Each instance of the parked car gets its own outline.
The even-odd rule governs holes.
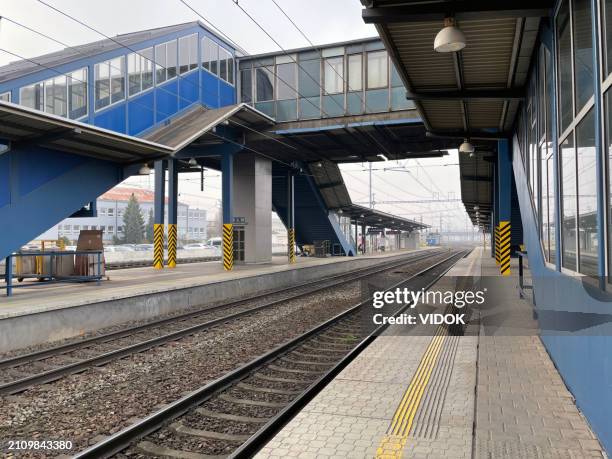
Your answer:
[[[183,249],[190,250],[194,250],[205,249],[210,248],[210,246],[206,244],[202,243],[191,243],[183,246]]]
[[[135,244],[133,248],[136,251],[152,251],[154,248],[153,244],[143,243],[145,244]]]

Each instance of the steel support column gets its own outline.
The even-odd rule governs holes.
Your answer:
[[[223,243],[222,247],[223,253],[223,266],[226,271],[231,271],[233,267],[234,252],[233,247],[233,154],[228,153],[221,156],[222,176],[222,207],[223,229]]]
[[[512,168],[511,153],[508,139],[498,141],[498,157],[497,166],[498,172],[497,177],[498,213],[499,243],[500,265],[500,273],[503,275],[510,275],[511,235],[511,228],[510,224],[511,216],[511,204]]]
[[[164,218],[165,196],[165,160],[157,160],[154,165],[155,175],[154,208],[154,258],[153,263],[154,269],[162,269],[164,264]]]
[[[355,244],[355,255],[358,255],[359,251],[358,246],[359,248],[358,235],[358,228],[359,226],[357,221],[355,221],[355,226],[354,224],[355,230],[354,228],[355,234],[355,238],[354,236]]]
[[[177,260],[177,217],[178,195],[178,162],[175,158],[168,160],[168,243],[168,268],[175,268]]]
[[[295,248],[295,194],[294,190],[295,186],[294,174],[289,170],[287,178],[287,221],[288,229],[287,227],[288,235],[288,260],[290,264],[296,263]]]
[[[366,255],[366,224],[364,223],[363,222],[361,226],[362,228],[362,238],[361,236],[362,244],[362,254]]]
[[[596,156],[597,203],[597,234],[599,242],[598,247],[598,270],[599,284],[601,289],[605,289],[606,244],[605,223],[606,211],[607,213],[605,197],[607,193],[606,187],[605,170],[606,169],[604,152],[602,150],[602,115],[603,111],[601,99],[601,81],[600,42],[598,34],[599,27],[598,0],[591,0],[592,24],[592,48],[594,68],[593,75],[594,103],[594,107],[593,111],[595,119],[594,140]]]

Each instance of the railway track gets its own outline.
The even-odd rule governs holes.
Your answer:
[[[364,330],[361,310],[370,304],[371,298],[357,304],[314,328],[217,379],[74,456],[79,459],[109,457],[119,453],[121,457],[172,457],[194,459],[209,459],[213,457],[251,457],[330,381],[385,329],[385,324],[373,330]],[[412,289],[428,288],[447,272],[467,252],[456,252],[433,263],[388,288],[392,289],[409,285]],[[409,305],[397,307],[395,314],[401,314]]]
[[[0,395],[5,395],[18,393],[36,385],[52,382],[71,374],[75,374],[182,338],[237,319],[328,289],[333,289],[345,284],[424,260],[441,255],[440,251],[431,251],[424,254],[415,254],[387,263],[328,278],[260,294],[254,297],[160,319],[147,323],[38,351],[5,359],[0,361]]]

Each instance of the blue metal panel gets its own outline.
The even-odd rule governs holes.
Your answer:
[[[10,203],[0,208],[0,220],[3,225],[2,236],[0,240],[0,255],[3,259],[12,252],[78,210],[84,205],[92,201],[123,179],[122,168],[111,163],[92,159],[82,158],[81,163],[75,166],[72,160],[64,163],[67,167],[61,174],[48,179],[35,188],[24,194],[13,191]],[[19,150],[15,149],[2,156],[10,156],[10,164],[4,160],[0,164],[2,168],[1,176],[6,176],[7,164],[9,171],[9,183],[19,182],[32,171],[35,163],[28,158],[37,153],[32,149]],[[40,165],[52,167],[54,154],[64,155],[64,153],[48,151],[47,160]],[[27,161],[18,161],[27,157]],[[42,177],[39,170],[37,176]],[[24,186],[20,183],[18,189]]]
[[[10,158],[8,153],[0,155],[0,208],[8,204],[10,201],[11,196],[10,191]]]
[[[577,404],[586,416],[591,426],[607,451],[612,451],[612,425],[609,421],[609,414],[612,410],[612,378],[610,350],[612,346],[612,323],[610,319],[610,297],[581,279],[563,274],[546,266],[542,251],[530,194],[518,144],[515,138],[514,144],[513,167],[523,225],[524,239],[529,255],[529,266],[532,275],[539,322],[541,329],[542,340],[568,388],[574,396]]]
[[[223,223],[226,224],[233,223],[233,161],[234,155],[228,153],[223,155],[221,159],[222,171],[222,211]]]
[[[219,100],[220,106],[225,106],[235,104],[237,99],[236,94],[236,87],[229,84],[223,81],[224,80],[219,80]]]
[[[204,70],[201,70],[202,78],[202,103],[206,106],[210,108],[219,108],[219,79],[212,74]]]
[[[199,100],[199,71],[195,70],[187,74],[183,75],[179,82],[179,92],[180,90],[179,104],[180,110],[188,107]]]
[[[153,90],[146,93],[135,97],[128,101],[128,134],[132,135],[136,135],[148,129],[154,125],[155,121],[155,98]]]
[[[178,111],[178,82],[176,78],[170,82],[166,83],[155,89],[157,106],[156,109],[156,117],[158,123],[173,115]]]
[[[84,157],[62,152],[50,150],[39,147],[30,147],[27,152],[27,156],[18,156],[13,152],[13,161],[18,161],[18,185],[19,195],[23,196],[35,190],[41,186],[75,168],[87,161]]]
[[[110,130],[122,133],[126,133],[127,128],[126,123],[127,122],[126,115],[126,108],[124,102],[106,110],[96,113],[94,119],[94,125]]]

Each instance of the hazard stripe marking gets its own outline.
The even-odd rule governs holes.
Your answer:
[[[154,224],[154,256],[153,265],[155,269],[163,269],[164,253],[164,224]]]
[[[168,224],[168,268],[175,268],[177,263],[177,224]]]
[[[231,271],[233,268],[233,224],[229,223],[223,223],[223,266],[226,271]]]

